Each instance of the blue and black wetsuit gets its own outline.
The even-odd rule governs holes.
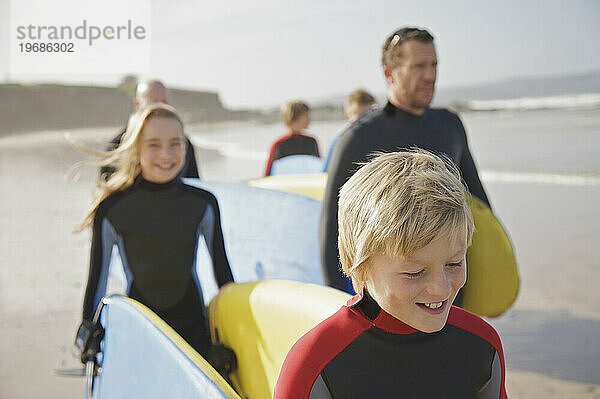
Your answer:
[[[337,219],[339,190],[358,168],[358,163],[367,162],[373,152],[392,152],[416,147],[424,149],[440,155],[445,155],[457,165],[470,192],[489,205],[487,197],[478,175],[476,167],[470,152],[464,128],[458,116],[448,110],[428,108],[419,116],[406,112],[388,103],[385,107],[371,114],[349,126],[336,143],[327,171],[328,179],[323,199],[319,233],[321,250],[321,263],[325,282],[330,286],[343,290],[347,289],[347,282],[341,272],[339,265],[337,241],[338,230]]]
[[[504,354],[500,338],[494,329],[479,317],[457,307],[452,307],[446,324],[442,330],[432,333],[423,333],[407,325],[384,311],[365,291],[365,295],[357,295],[338,311],[303,336],[292,348],[286,357],[275,390],[275,399],[388,398],[506,399]]]
[[[131,187],[111,195],[100,204],[94,219],[89,272],[83,307],[83,320],[91,320],[97,306],[105,293],[112,251],[117,247],[127,278],[126,294],[145,304],[169,324],[203,356],[210,342],[200,284],[196,270],[196,261],[211,261],[216,281],[219,287],[233,280],[225,250],[217,200],[210,192],[184,184],[179,177],[167,183],[159,184],[146,181],[140,174]],[[201,259],[197,257],[199,246],[205,246],[211,259]]]

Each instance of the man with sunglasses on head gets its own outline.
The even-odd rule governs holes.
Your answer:
[[[404,27],[392,33],[385,41],[382,54],[382,66],[387,85],[388,102],[383,108],[347,128],[336,145],[327,169],[328,179],[324,195],[320,225],[321,262],[326,285],[352,292],[349,280],[343,276],[339,264],[337,243],[338,227],[338,193],[340,188],[355,172],[359,163],[368,162],[370,154],[377,151],[390,152],[416,147],[446,156],[456,163],[470,192],[490,206],[469,149],[463,124],[457,115],[445,109],[429,108],[434,95],[437,72],[437,58],[433,36],[426,30],[414,27]],[[460,304],[460,297],[454,304]]]

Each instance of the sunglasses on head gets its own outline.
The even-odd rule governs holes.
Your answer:
[[[406,40],[410,38],[411,34],[415,32],[420,30],[416,28],[411,28],[409,29],[405,29],[400,31],[395,34],[394,35],[388,46],[388,49],[392,48]]]

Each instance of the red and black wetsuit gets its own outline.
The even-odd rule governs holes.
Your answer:
[[[348,127],[337,142],[327,169],[328,179],[323,198],[319,234],[321,262],[325,284],[344,291],[347,287],[347,281],[342,274],[339,264],[337,240],[338,230],[337,218],[339,190],[358,168],[358,163],[366,163],[373,152],[391,152],[416,147],[428,150],[439,155],[445,155],[457,165],[470,192],[489,205],[489,201],[479,178],[476,167],[470,152],[464,128],[458,116],[448,110],[428,108],[419,116],[406,112],[388,103],[384,108],[376,111]]]
[[[444,398],[505,399],[505,366],[502,346],[499,336],[493,328],[479,317],[457,307],[451,307],[447,323],[443,329],[434,333],[424,333],[414,329],[385,312],[365,291],[365,296],[357,295],[337,312],[304,335],[290,350],[283,365],[275,390],[275,399],[370,398]]]
[[[265,176],[270,176],[272,165],[274,161],[289,155],[297,155],[301,154],[308,155],[312,155],[318,157],[320,156],[317,142],[314,137],[290,131],[272,144],[265,172]]]
[[[200,354],[204,355],[210,342],[199,278],[196,266],[198,262],[210,262],[219,288],[233,279],[225,250],[217,200],[210,192],[183,183],[179,177],[167,183],[155,183],[146,181],[140,173],[132,186],[111,195],[100,204],[96,212],[93,225],[89,272],[83,307],[83,321],[90,321],[101,299],[105,294],[113,250],[117,250],[126,275],[126,293],[154,311],[195,348]]]

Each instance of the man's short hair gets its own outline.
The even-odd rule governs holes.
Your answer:
[[[382,65],[385,67],[392,68],[396,66],[400,58],[403,56],[401,44],[409,40],[414,40],[426,43],[434,42],[434,38],[427,30],[414,27],[404,27],[397,30],[388,36],[383,46],[382,53]]]
[[[293,101],[288,103],[281,106],[280,113],[282,120],[287,127],[293,122],[297,120],[302,114],[309,112],[310,108],[307,104],[301,101]]]
[[[390,257],[404,259],[425,246],[442,234],[449,234],[451,241],[460,240],[469,246],[474,228],[472,215],[467,202],[467,190],[461,179],[459,170],[450,159],[444,159],[424,150],[413,149],[409,151],[374,154],[374,158],[360,168],[340,189],[338,217],[339,230],[338,245],[343,272],[351,278],[357,293],[366,285],[370,261],[375,254],[383,254]]]
[[[344,106],[348,108],[359,106],[371,106],[375,104],[375,99],[370,93],[363,89],[358,89],[353,92],[349,94],[345,101]]]

